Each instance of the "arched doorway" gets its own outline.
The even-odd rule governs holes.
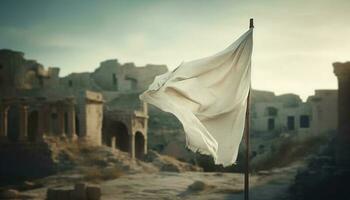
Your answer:
[[[8,111],[8,139],[11,141],[17,141],[19,137],[19,133],[20,131],[19,129],[20,125],[19,121],[20,119],[20,115],[18,106],[10,106],[10,108]]]
[[[130,141],[129,140],[129,136],[127,126],[123,123],[119,121],[111,121],[111,122],[104,124],[103,130],[105,137],[107,146],[119,148],[118,149],[125,152],[129,152],[130,150],[130,144],[129,146]]]
[[[122,151],[129,152],[129,137],[128,130],[126,126],[126,125],[121,122],[114,122],[113,124],[113,128],[116,139],[115,140],[115,144],[116,148],[120,149]]]
[[[34,111],[30,112],[28,120],[28,140],[33,142],[34,141],[36,140],[36,137],[38,133],[38,111]]]
[[[140,132],[136,132],[135,137],[135,154],[136,158],[140,158],[139,159],[143,158],[143,157],[145,153],[145,139],[142,133]]]

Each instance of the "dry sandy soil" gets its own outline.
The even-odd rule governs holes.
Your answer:
[[[193,200],[200,199],[210,200],[227,199],[231,199],[238,200],[243,199],[243,174],[226,173],[185,172],[183,173],[170,172],[147,173],[126,174],[117,179],[99,183],[102,189],[102,200],[126,199],[130,200],[163,199],[189,199]],[[288,187],[293,181],[297,169],[303,166],[301,163],[296,163],[288,167],[261,172],[258,174],[252,175],[250,180],[251,182],[251,199],[263,200],[288,199]],[[36,195],[38,199],[45,199],[46,188],[42,188],[36,190],[28,191],[27,193]],[[192,184],[198,180],[197,184]],[[73,186],[64,186],[68,188]]]

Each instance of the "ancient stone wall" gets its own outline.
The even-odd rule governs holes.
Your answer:
[[[334,132],[337,130],[338,114],[337,115],[338,109],[337,110],[338,104],[338,91],[336,90],[316,90],[314,95],[309,97],[307,101],[311,106],[312,108],[312,126],[313,130],[312,132],[316,134],[320,134],[330,132]]]
[[[120,64],[117,60],[107,60],[100,63],[100,65],[94,72],[90,73],[74,73],[67,76],[61,79],[61,83],[66,87],[78,88],[83,89],[89,89],[94,91],[121,92],[134,92],[141,91],[147,89],[148,85],[152,83],[155,77],[156,76],[167,72],[167,67],[164,65],[147,65],[144,67],[138,67],[131,63]]]
[[[136,81],[137,79],[137,90],[143,91],[141,90],[146,90],[148,86],[152,83],[155,77],[156,76],[167,72],[168,71],[166,66],[164,65],[151,65],[149,64],[143,67],[134,67],[136,66],[125,67],[125,72],[126,76],[131,77],[133,77]]]
[[[105,61],[100,63],[100,66],[93,72],[91,76],[97,84],[98,85],[100,86],[102,90],[113,91],[122,91],[131,90],[130,81],[126,80],[125,77],[124,69],[119,63],[117,60],[107,60]]]
[[[60,85],[68,89],[77,90],[85,89],[89,90],[98,91],[102,89],[95,83],[95,82],[91,77],[91,73],[87,72],[83,72],[85,73],[74,73],[70,74],[67,76],[60,79]]]
[[[34,60],[26,60],[23,53],[10,50],[6,50],[2,49],[0,52],[0,88],[2,88],[2,93],[7,90],[20,89],[36,89],[40,88],[58,86],[59,76],[58,78],[59,68],[50,68],[46,71],[40,63],[38,63]]]

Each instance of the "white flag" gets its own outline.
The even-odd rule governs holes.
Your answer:
[[[154,81],[144,93],[140,95],[140,99],[176,116],[182,124],[185,130],[187,147],[195,152],[213,156],[215,164],[221,164],[227,166],[235,163],[237,158],[239,145],[242,139],[245,123],[245,117],[247,105],[247,99],[250,88],[251,78],[250,72],[252,48],[252,39],[253,29],[251,28],[230,46],[224,50],[212,56],[188,62],[183,63],[173,71],[156,77]]]

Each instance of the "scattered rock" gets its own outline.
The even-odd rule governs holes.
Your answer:
[[[173,172],[181,172],[181,170],[179,166],[174,164],[169,163],[165,164],[163,162],[163,165],[162,165],[160,170],[162,171]]]
[[[19,192],[17,190],[11,189],[7,189],[9,190],[5,190],[0,193],[0,198],[3,199],[13,199],[18,197],[19,196]]]
[[[154,160],[160,156],[160,154],[155,151],[151,150],[150,149],[147,153],[147,155],[145,155],[145,161],[150,162],[154,161]]]
[[[188,186],[188,190],[195,191],[201,191],[211,188],[213,188],[213,186],[209,185],[202,181],[195,181],[194,183]]]

